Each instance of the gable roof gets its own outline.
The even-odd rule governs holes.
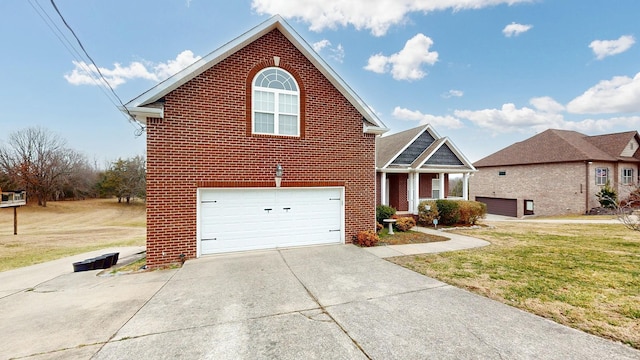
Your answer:
[[[392,168],[397,169],[411,169],[428,168],[432,169],[446,167],[450,169],[466,170],[477,171],[471,163],[457,148],[448,137],[440,137],[434,129],[428,124],[390,135],[378,138],[376,144],[376,165],[378,169]],[[455,159],[449,159],[448,163],[439,158],[442,154],[445,157],[455,157]],[[425,141],[425,136],[430,141]],[[408,157],[407,152],[411,152]],[[399,162],[398,159],[404,159]]]
[[[637,132],[629,132],[596,136],[588,136],[575,131],[549,129],[528,139],[513,144],[474,163],[474,167],[485,167],[567,162],[590,161],[607,161],[611,162],[618,161],[624,148]],[[640,159],[627,158],[633,161],[640,161]]]
[[[199,75],[249,44],[275,29],[279,31],[304,55],[363,116],[363,131],[367,133],[382,134],[388,130],[385,125],[372,110],[312,48],[281,16],[275,15],[267,20],[197,61],[128,102],[121,110],[134,116],[135,120],[146,125],[147,118],[164,117],[162,106],[156,103],[166,95]]]
[[[429,130],[432,137],[436,139],[440,137],[435,132],[429,124],[410,129],[397,133],[377,138],[376,143],[376,166],[379,168],[383,168],[389,165],[394,160],[421,135],[426,131]]]

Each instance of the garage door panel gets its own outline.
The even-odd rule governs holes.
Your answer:
[[[281,189],[201,189],[200,194],[201,202],[199,220],[200,233],[199,237],[202,254],[281,247],[343,242],[343,208],[341,188],[323,188]]]
[[[492,214],[514,217],[517,217],[517,200],[515,199],[498,198],[486,197],[476,197],[476,201],[482,202],[487,205],[487,213]]]

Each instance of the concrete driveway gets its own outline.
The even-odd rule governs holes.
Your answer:
[[[97,277],[92,272],[63,274],[30,289],[9,294],[0,299],[0,358],[23,357],[31,359],[161,359],[165,358],[246,359],[266,358],[289,359],[449,359],[640,359],[640,352],[629,347],[586,334],[456,288],[395,265],[352,245],[335,245],[206,257],[188,262],[180,269],[111,277]]]

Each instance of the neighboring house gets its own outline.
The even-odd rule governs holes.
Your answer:
[[[374,113],[281,17],[274,16],[126,104],[125,110],[146,126],[147,138],[147,265],[155,267],[213,253],[303,245],[349,242],[359,230],[375,230],[375,137],[388,130]]]
[[[400,212],[418,213],[418,206],[420,201],[432,199],[443,199],[448,197],[449,189],[449,176],[454,175],[459,175],[463,182],[462,199],[468,200],[468,190],[469,176],[477,170],[447,137],[440,137],[430,125],[425,125],[398,133],[382,137],[378,137],[376,146],[377,192],[377,204],[390,205]]]
[[[516,143],[474,163],[479,172],[475,174],[471,181],[470,188],[471,198],[488,204],[488,213],[517,217],[528,215],[555,215],[569,213],[585,213],[599,205],[596,195],[607,182],[617,191],[619,199],[624,199],[637,183],[640,164],[640,138],[637,131],[632,131],[595,136],[589,136],[573,131],[550,129],[521,142]]]

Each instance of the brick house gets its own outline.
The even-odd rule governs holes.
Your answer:
[[[124,109],[147,128],[147,265],[155,267],[207,254],[245,250],[332,243],[348,243],[358,231],[375,229],[375,137],[388,130],[374,113],[281,17],[274,16],[126,104]]]
[[[489,213],[518,217],[526,215],[555,215],[573,213],[585,213],[599,205],[596,195],[607,182],[617,191],[619,199],[625,199],[637,183],[640,166],[640,137],[637,131],[632,131],[594,136],[589,136],[573,131],[549,129],[530,138],[507,147],[474,163],[475,167],[479,170],[472,178],[470,184],[470,198],[487,203]]]
[[[462,195],[459,199],[468,200],[468,188],[469,178],[476,170],[470,161],[457,148],[448,137],[442,137],[428,124],[394,134],[377,138],[376,148],[377,190],[376,204],[392,205],[397,211],[417,214],[420,201],[427,200],[449,198],[449,175],[458,175],[462,178],[463,184]]]

